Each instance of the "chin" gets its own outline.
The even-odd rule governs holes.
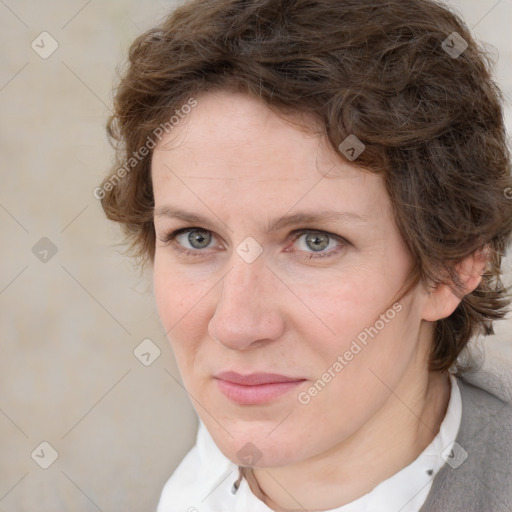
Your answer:
[[[284,429],[279,433],[262,427],[260,422],[252,422],[254,425],[244,425],[236,430],[232,427],[227,429],[233,437],[229,436],[220,426],[205,423],[215,443],[224,455],[236,465],[258,467],[279,467],[299,462],[308,456],[301,451],[304,447],[304,440]],[[268,435],[269,430],[272,434]]]

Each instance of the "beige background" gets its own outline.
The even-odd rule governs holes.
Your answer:
[[[141,276],[120,253],[118,229],[105,220],[98,201],[91,195],[113,157],[104,133],[115,67],[123,61],[129,42],[171,8],[174,2],[131,0],[50,0],[43,2],[0,0],[0,36],[2,43],[0,73],[0,129],[1,159],[0,226],[2,263],[0,267],[0,512],[43,511],[154,511],[163,485],[193,442],[197,420],[180,383],[178,371],[159,322],[151,294],[151,276]],[[478,37],[491,43],[499,54],[497,80],[512,98],[512,0],[461,0],[456,4]],[[511,320],[500,323],[498,336],[488,340],[488,352],[512,362]],[[143,339],[151,339],[162,355],[145,367],[133,354]],[[33,40],[41,53],[52,47],[48,36],[38,36],[45,30],[58,44],[58,49],[45,60],[30,47]],[[44,236],[50,239],[58,252],[45,254],[46,245],[34,247]],[[51,461],[52,449],[41,443],[47,441],[59,456],[47,470],[39,466]],[[509,131],[512,126],[510,103],[506,114]]]

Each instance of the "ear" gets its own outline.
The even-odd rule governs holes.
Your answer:
[[[463,287],[463,292],[461,296],[457,289],[453,289],[449,284],[440,284],[430,291],[423,309],[423,320],[434,322],[450,316],[455,310],[464,296],[472,292],[480,283],[490,257],[490,251],[488,245],[483,248],[476,251],[462,261],[456,268],[458,274]]]

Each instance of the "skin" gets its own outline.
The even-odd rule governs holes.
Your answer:
[[[382,178],[347,162],[328,145],[324,137],[310,132],[315,123],[302,117],[295,119],[304,129],[277,115],[258,101],[241,94],[218,92],[199,95],[197,107],[155,148],[152,164],[155,210],[156,249],[154,263],[154,290],[159,314],[170,341],[187,391],[198,413],[221,451],[236,464],[242,464],[236,453],[250,441],[262,452],[249,482],[256,493],[260,486],[264,501],[275,510],[336,508],[356,499],[416,459],[437,434],[448,405],[450,389],[448,376],[427,371],[434,322],[451,314],[460,301],[445,284],[429,290],[419,283],[406,296],[399,295],[413,262],[394,221]],[[267,404],[239,405],[222,394],[213,375],[228,369],[239,373],[268,372],[307,379],[294,390]],[[305,392],[350,348],[352,341],[398,301],[402,309],[306,405],[298,400],[298,393]],[[291,225],[270,233],[266,225],[282,216],[329,209],[354,214],[336,219]],[[187,234],[166,242],[167,233],[184,228],[205,230],[213,235],[207,248],[191,247]],[[251,264],[242,259],[235,249],[249,236],[263,248],[263,253]],[[477,286],[484,263],[474,258],[463,263],[468,293]],[[297,230],[330,233],[329,245],[318,253]],[[205,217],[201,225],[166,216],[165,209],[176,208]],[[192,251],[194,255],[183,254],[178,247]]]

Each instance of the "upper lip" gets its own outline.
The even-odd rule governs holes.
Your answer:
[[[293,382],[305,380],[304,378],[292,377],[271,373],[253,373],[244,375],[231,371],[217,373],[214,377],[222,380],[241,385],[251,386],[258,385],[277,383]]]

